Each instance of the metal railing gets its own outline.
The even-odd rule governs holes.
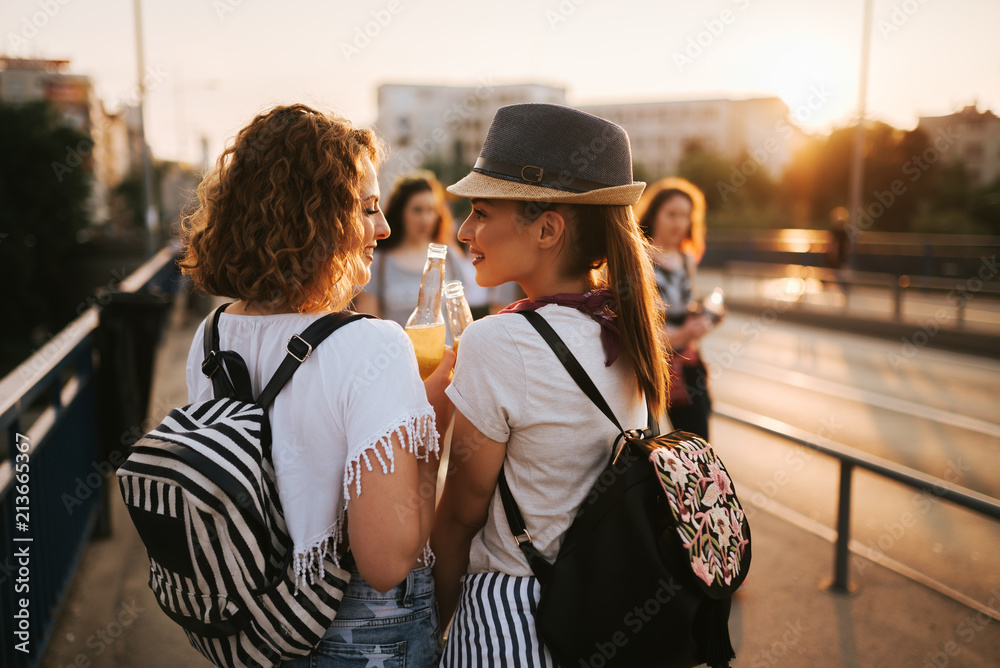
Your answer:
[[[852,244],[852,265],[855,269],[913,276],[967,276],[984,255],[990,257],[1000,252],[1000,236],[874,232],[869,230],[859,234]],[[833,240],[829,230],[792,229],[754,230],[719,229],[709,225],[706,254],[702,266],[721,267],[730,261],[747,261],[780,264],[799,264],[818,267],[828,267],[827,253]]]
[[[725,274],[730,277],[740,276],[763,280],[787,279],[814,280],[826,286],[836,287],[844,296],[843,311],[850,308],[849,296],[853,288],[874,288],[884,290],[892,295],[893,309],[893,320],[902,322],[906,295],[915,293],[951,295],[955,298],[942,301],[955,309],[955,323],[960,328],[964,325],[966,304],[972,296],[1000,300],[1000,283],[978,280],[974,289],[961,290],[962,281],[954,279],[902,276],[873,272],[838,272],[834,270],[800,265],[780,265],[746,262],[728,262],[725,267]]]
[[[842,444],[828,445],[821,444],[813,434],[785,423],[720,402],[713,402],[713,412],[720,417],[742,424],[819,452],[838,460],[840,464],[837,508],[834,574],[830,589],[840,592],[849,592],[848,563],[850,530],[852,475],[855,468],[860,468],[919,490],[930,492],[936,496],[995,520],[1000,520],[1000,501],[910,468]]]
[[[43,655],[84,546],[101,515],[107,476],[114,468],[101,458],[107,450],[101,436],[101,364],[96,353],[103,325],[100,306],[91,306],[42,348],[0,381],[0,432],[6,437],[7,451],[0,462],[0,557],[0,616],[5,622],[0,634],[0,665],[15,667],[37,666]],[[164,248],[121,284],[120,293],[158,292],[171,295],[176,289],[175,249]]]

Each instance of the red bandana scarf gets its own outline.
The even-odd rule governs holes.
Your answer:
[[[608,289],[598,289],[583,294],[563,293],[541,297],[536,300],[524,299],[513,303],[500,311],[500,313],[508,313],[526,310],[536,310],[548,304],[556,304],[576,309],[590,316],[601,325],[601,339],[605,354],[605,366],[610,367],[619,355],[621,347],[621,332],[616,324],[615,301],[613,294]]]

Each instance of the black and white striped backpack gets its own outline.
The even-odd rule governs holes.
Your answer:
[[[225,305],[216,310],[205,326],[205,358],[201,370],[212,379],[214,398],[172,410],[162,423],[134,444],[130,456],[117,472],[123,498],[150,560],[150,586],[164,614],[183,627],[192,646],[218,666],[271,666],[312,652],[336,615],[351,575],[325,556],[325,575],[314,582],[298,583],[292,564],[293,548],[283,517],[271,457],[271,435],[267,410],[276,395],[318,344],[340,327],[365,316],[346,312],[330,314],[313,322],[304,332],[289,339],[284,360],[255,401],[252,396],[249,372],[243,359],[234,351],[220,351],[218,322]]]

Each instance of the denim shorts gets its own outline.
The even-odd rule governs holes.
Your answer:
[[[385,593],[378,592],[367,583],[357,571],[351,570],[351,580],[335,619],[314,651],[308,656],[281,664],[283,668],[363,668],[374,665],[390,668],[423,668],[437,665],[441,649],[439,616],[431,568],[421,567],[411,571],[404,582]]]

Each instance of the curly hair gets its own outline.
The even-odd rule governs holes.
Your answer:
[[[395,181],[384,213],[391,232],[389,237],[379,242],[379,251],[391,250],[401,244],[405,236],[404,212],[407,205],[413,196],[423,192],[431,192],[434,197],[437,220],[432,236],[432,242],[448,245],[453,244],[454,224],[451,212],[445,201],[445,190],[433,173],[427,170],[417,170],[399,176]]]
[[[694,257],[696,261],[700,261],[705,251],[706,226],[705,221],[706,203],[704,195],[698,187],[686,179],[675,177],[668,177],[658,181],[648,188],[634,208],[639,221],[639,227],[650,242],[653,237],[655,220],[664,204],[675,196],[684,196],[692,204],[691,225],[681,245],[681,250]]]
[[[380,152],[378,141],[371,130],[355,128],[349,121],[333,114],[325,114],[301,104],[276,107],[255,117],[220,155],[215,170],[205,177],[197,189],[199,207],[182,222],[183,255],[178,264],[197,286],[212,295],[235,298],[270,308],[288,308],[300,312],[343,308],[364,281],[365,271],[361,256],[364,232],[361,217],[365,156],[377,165]]]

